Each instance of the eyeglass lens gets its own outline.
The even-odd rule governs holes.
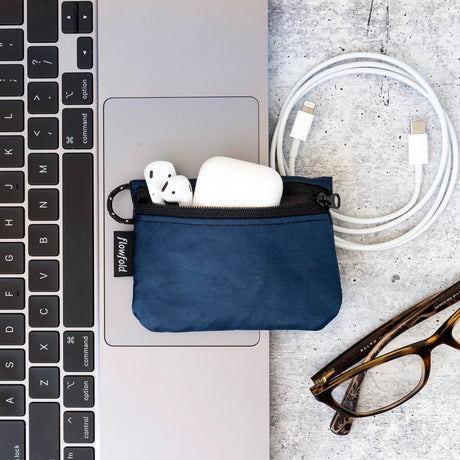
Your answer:
[[[350,396],[347,400],[343,400],[345,393],[353,379],[353,377],[340,385],[333,390],[332,395],[334,399],[338,404],[347,409],[354,410],[357,414],[375,411],[390,406],[404,398],[416,388],[422,378],[424,365],[420,356],[415,354],[411,354],[387,362],[369,369],[358,376],[363,378],[354,379]],[[355,403],[351,400],[359,398],[358,403],[356,408],[352,407]],[[360,388],[358,388],[360,380],[362,380]]]

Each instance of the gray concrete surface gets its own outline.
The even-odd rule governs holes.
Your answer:
[[[457,281],[460,277],[460,191],[459,186],[439,221],[422,236],[402,247],[380,252],[356,252],[338,250],[344,297],[341,313],[323,331],[313,332],[280,331],[271,333],[271,457],[276,460],[323,458],[328,459],[460,459],[460,352],[444,346],[434,351],[432,358],[432,372],[427,386],[410,401],[390,412],[356,421],[349,436],[339,437],[328,431],[333,411],[315,400],[310,393],[310,376],[341,352],[378,326],[417,301]],[[327,58],[343,53],[358,51],[380,52],[399,58],[420,72],[433,87],[456,129],[460,134],[460,1],[370,0],[269,0],[270,74],[270,124],[273,131],[280,106],[290,88],[302,74]],[[345,212],[360,215],[376,215],[397,209],[411,197],[412,171],[407,163],[407,135],[411,121],[424,118],[429,136],[431,164],[425,170],[424,191],[436,170],[440,146],[439,126],[434,112],[423,98],[403,85],[381,77],[353,76],[331,82],[314,91],[309,98],[317,104],[316,116],[307,147],[300,154],[297,171],[305,176],[333,175],[336,189],[341,195]],[[403,344],[431,335],[439,324],[438,318],[432,318],[421,328],[406,335]],[[441,320],[454,311],[453,307],[442,315]]]

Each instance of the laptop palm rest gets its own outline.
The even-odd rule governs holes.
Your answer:
[[[104,146],[104,187],[105,197],[116,187],[133,179],[142,179],[145,165],[154,160],[168,160],[174,163],[177,173],[196,178],[200,165],[208,158],[217,154],[259,163],[259,102],[251,97],[200,97],[195,98],[113,98],[105,101],[103,114]],[[261,337],[259,331],[237,331],[170,333],[155,333],[143,328],[131,311],[132,291],[132,277],[117,278],[113,277],[113,233],[118,230],[131,231],[132,227],[116,223],[106,212],[104,220],[105,242],[105,275],[104,279],[105,303],[104,307],[105,339],[108,344],[114,346],[255,346]],[[129,196],[126,191],[115,204],[120,215],[131,216],[133,211]]]

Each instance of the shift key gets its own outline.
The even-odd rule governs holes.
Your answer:
[[[65,149],[91,149],[93,146],[93,111],[90,109],[75,109],[64,109],[62,112],[62,144]]]
[[[68,331],[64,333],[63,347],[64,369],[67,372],[90,372],[94,370],[94,336],[92,332],[86,331]]]

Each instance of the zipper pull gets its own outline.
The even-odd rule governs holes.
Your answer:
[[[316,201],[320,206],[335,209],[339,209],[341,202],[340,196],[336,193],[331,194],[327,196],[324,192],[320,192],[316,197]]]

